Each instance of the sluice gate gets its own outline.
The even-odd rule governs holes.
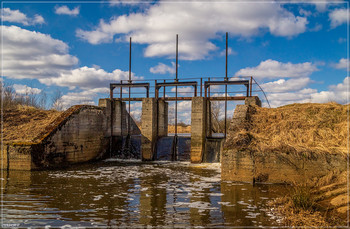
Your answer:
[[[228,36],[226,32],[226,65],[224,78],[212,77],[188,78],[180,81],[178,77],[178,35],[176,35],[176,74],[174,80],[165,79],[145,80],[131,79],[131,36],[130,40],[129,71],[129,79],[110,84],[110,98],[100,99],[99,106],[106,107],[106,112],[110,117],[107,122],[110,127],[106,134],[110,141],[110,156],[115,156],[123,158],[140,158],[144,161],[163,160],[189,160],[193,163],[210,162],[220,162],[220,153],[227,134],[227,101],[245,101],[245,104],[261,105],[259,98],[252,95],[253,84],[257,84],[253,77],[227,78],[227,53]],[[178,101],[191,101],[191,134],[186,137],[178,135]],[[220,136],[213,136],[212,122],[212,101],[225,101],[224,124],[224,133]],[[137,125],[131,116],[131,103],[136,101],[142,102],[141,125]],[[175,130],[174,136],[168,136],[168,124],[169,102],[176,103],[173,109]],[[245,87],[239,91],[227,91],[230,86]],[[224,86],[224,95],[210,90]],[[150,91],[154,92],[154,97],[150,97]],[[114,89],[119,89],[119,93],[115,93]],[[147,90],[140,92],[140,87]],[[129,105],[126,111],[126,101]],[[191,96],[182,96],[187,93]]]

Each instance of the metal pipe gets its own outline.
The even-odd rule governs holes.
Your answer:
[[[163,97],[165,100],[166,88],[167,87],[164,87],[163,93]],[[164,80],[164,83],[166,83],[166,80]]]
[[[175,81],[178,82],[178,34],[176,34],[176,77]],[[175,91],[176,96],[174,97],[176,97],[175,104],[175,138],[177,135],[177,88],[178,90],[177,86],[175,86],[176,88],[176,93]]]
[[[225,121],[224,125],[225,123],[224,128],[225,128],[224,131],[224,136],[226,139],[227,129],[227,83],[225,86],[225,120],[223,121]]]
[[[120,120],[121,128],[121,136],[123,141],[123,106],[122,97],[123,99],[122,87],[120,87],[120,102],[121,106],[120,104],[121,112],[121,122]],[[121,82],[120,80],[121,84],[123,83],[122,79]]]
[[[131,88],[130,86],[128,91],[129,95],[128,110],[129,113],[128,118],[128,135],[130,135],[131,124],[131,120],[130,103],[131,92]],[[132,52],[131,53],[132,48],[131,50],[132,43],[132,39],[130,36],[129,52],[129,79],[128,83],[131,84],[132,80],[131,82],[131,58]]]
[[[113,141],[113,90],[111,86],[110,89],[110,98],[111,102],[110,107],[111,105],[110,120],[110,144],[109,148],[110,146],[109,152],[110,150],[110,157],[112,157],[112,153]]]
[[[130,36],[129,51],[129,83],[131,83],[131,51],[132,39]]]
[[[226,32],[226,58],[225,73],[225,80],[227,80],[227,70],[228,66],[227,68],[228,64],[228,32]]]
[[[252,96],[252,77],[251,75],[250,84],[250,96]]]
[[[178,34],[176,34],[176,78],[175,80],[177,83],[178,79]]]

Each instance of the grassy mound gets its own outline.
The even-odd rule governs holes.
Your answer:
[[[17,106],[6,109],[3,110],[3,139],[4,143],[9,142],[30,142],[42,132],[44,128],[55,120],[62,112],[54,110],[44,110],[36,108],[29,106],[17,105]]]
[[[306,153],[310,152],[317,153],[340,153],[346,155],[348,154],[347,143],[349,129],[348,122],[348,115],[349,105],[342,105],[335,103],[328,103],[324,104],[294,104],[272,109],[268,108],[263,108],[255,107],[256,111],[251,115],[249,125],[245,130],[241,130],[241,134],[249,134],[249,147],[255,151],[260,152],[265,152],[276,151],[283,152],[285,151],[297,153]]]

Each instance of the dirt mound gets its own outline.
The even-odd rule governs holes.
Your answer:
[[[347,143],[348,131],[348,121],[347,123],[349,105],[342,105],[335,103],[329,103],[325,104],[294,104],[272,109],[266,108],[254,107],[255,110],[248,120],[239,131],[242,138],[247,138],[241,140],[249,145],[246,146],[258,152],[285,151],[297,153],[306,153],[310,152],[323,153],[337,153],[348,154]],[[234,135],[237,135],[237,131]]]
[[[41,133],[44,128],[55,120],[62,112],[54,110],[43,110],[28,106],[23,106],[19,105],[16,107],[3,110],[3,139],[4,143],[9,142],[28,142],[32,141],[35,137]]]
[[[295,154],[304,156],[306,158],[313,158],[318,155],[323,155],[334,154],[343,155],[345,162],[349,156],[348,145],[347,147],[349,130],[348,119],[350,105],[341,105],[336,103],[316,104],[293,104],[271,109],[269,108],[251,107],[246,121],[230,127],[226,145],[228,147],[240,149],[257,154],[269,155],[271,153],[277,153],[281,155]],[[348,213],[349,195],[347,183],[348,175],[346,168],[335,168],[324,177],[305,180],[305,183],[295,183],[294,188],[306,187],[310,190],[303,192],[297,192],[286,198],[280,198],[281,212],[285,220],[286,226],[335,226],[344,225]],[[311,198],[314,208],[308,209],[304,209],[299,206],[295,206],[296,199],[302,202]]]

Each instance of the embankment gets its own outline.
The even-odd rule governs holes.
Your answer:
[[[103,156],[108,146],[108,138],[105,137],[107,128],[106,115],[103,108],[85,105],[78,105],[70,108],[64,112],[38,110],[38,109],[27,107],[19,107],[10,111],[4,111],[4,129],[3,150],[1,156],[2,169],[21,170],[29,170],[60,167],[66,166],[70,164],[83,162],[96,159]]]
[[[325,104],[294,104],[272,109],[254,106],[238,105],[235,111],[230,127],[222,158],[222,180],[228,180],[250,182],[285,183],[304,186],[313,185],[312,193],[315,200],[329,210],[335,212],[343,217],[347,214],[349,199],[347,187],[347,166],[349,154],[347,146],[349,133],[348,116],[349,105],[341,105],[333,103]]]

